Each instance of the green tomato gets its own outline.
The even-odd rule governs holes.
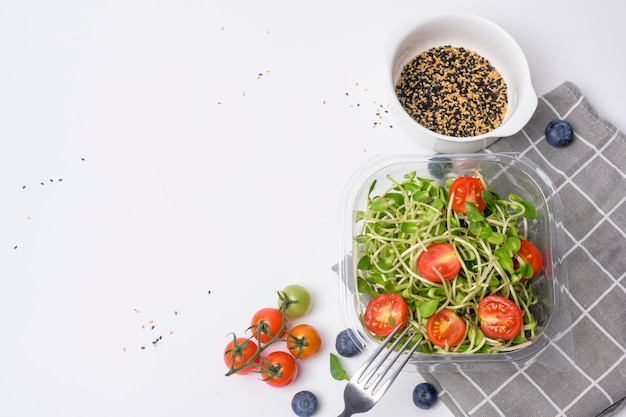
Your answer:
[[[310,311],[312,304],[309,292],[302,286],[294,284],[286,286],[282,291],[279,291],[279,296],[278,303],[280,307],[285,299],[288,301],[284,314],[289,318],[298,318],[303,316]]]

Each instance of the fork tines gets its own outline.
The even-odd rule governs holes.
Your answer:
[[[411,329],[408,325],[387,350],[381,356],[381,353],[399,331],[403,324],[399,324],[376,349],[351,378],[351,382],[356,384],[365,390],[370,390],[371,395],[377,398],[381,397],[389,388],[399,374],[419,345],[422,338],[420,333],[414,333],[407,337],[404,343],[400,349],[395,351],[397,347],[407,335]],[[384,378],[408,347],[415,340],[414,344],[388,379],[384,381]],[[395,354],[392,359],[380,370],[394,350]],[[416,335],[420,338],[415,339]]]

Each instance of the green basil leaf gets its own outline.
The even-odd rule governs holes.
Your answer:
[[[330,372],[332,377],[336,380],[349,380],[348,374],[342,367],[338,357],[331,352],[330,355]]]

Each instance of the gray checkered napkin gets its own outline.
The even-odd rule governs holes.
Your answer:
[[[551,353],[569,364],[566,368],[553,367],[539,361],[505,370],[435,371],[422,375],[439,389],[441,399],[456,416],[481,416],[532,417],[568,416],[593,417],[626,396],[626,136],[599,115],[578,88],[570,82],[565,82],[540,98],[536,112],[522,131],[513,136],[500,139],[485,152],[517,152],[531,160],[547,173],[555,185],[562,203],[564,219],[560,238],[562,259],[568,272],[568,288],[565,292],[569,310],[568,324],[563,331],[572,344],[573,350],[555,348]],[[570,145],[560,148],[549,145],[544,136],[544,128],[552,119],[565,119],[573,126],[576,136]]]

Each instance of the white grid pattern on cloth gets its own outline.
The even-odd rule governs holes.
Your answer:
[[[584,320],[590,321],[617,349],[619,356],[610,359],[616,361],[598,376],[591,375],[572,358],[555,344],[551,344],[572,364],[575,371],[587,381],[587,386],[564,404],[559,405],[563,400],[558,401],[537,383],[529,373],[530,364],[518,368],[499,387],[488,393],[483,388],[482,376],[469,372],[459,371],[463,378],[475,388],[484,397],[468,410],[464,410],[462,398],[457,393],[464,388],[457,378],[447,379],[444,374],[431,374],[436,380],[429,379],[441,388],[440,397],[456,415],[485,415],[512,416],[511,411],[494,400],[499,393],[506,391],[509,385],[521,377],[533,386],[553,409],[555,416],[579,415],[577,408],[592,390],[598,390],[609,404],[600,404],[600,410],[619,399],[610,393],[601,385],[626,362],[626,348],[605,328],[597,321],[592,312],[601,305],[603,300],[614,291],[620,291],[625,295],[624,280],[626,271],[622,271],[621,275],[615,277],[584,244],[604,224],[608,224],[616,230],[626,243],[626,225],[619,225],[610,217],[626,204],[626,196],[608,210],[603,210],[598,203],[582,189],[576,178],[598,159],[612,170],[618,180],[626,181],[626,174],[604,154],[615,141],[625,141],[619,132],[611,124],[597,116],[577,87],[567,81],[540,99],[545,106],[544,110],[549,109],[555,118],[565,119],[569,117],[576,118],[575,111],[581,109],[601,128],[612,131],[612,135],[602,137],[603,143],[594,144],[595,137],[587,138],[575,129],[575,140],[584,145],[591,154],[586,160],[581,161],[570,174],[561,169],[544,154],[537,146],[546,138],[542,135],[534,139],[524,129],[511,140],[497,142],[484,152],[517,152],[528,157],[535,162],[549,168],[563,180],[557,187],[557,192],[562,193],[569,187],[585,199],[588,204],[599,214],[600,220],[580,237],[576,237],[563,223],[560,228],[574,244],[562,255],[563,261],[575,256],[577,250],[582,250],[588,257],[612,282],[595,300],[586,306],[577,299],[576,295],[566,289],[570,304],[579,310],[579,314],[564,333],[571,332]],[[561,114],[556,108],[564,98],[569,101],[565,110]],[[543,120],[535,120],[534,123],[543,123]],[[528,412],[532,414],[532,407],[525,410]],[[560,102],[553,105],[552,99]],[[625,395],[623,391],[616,395]]]

